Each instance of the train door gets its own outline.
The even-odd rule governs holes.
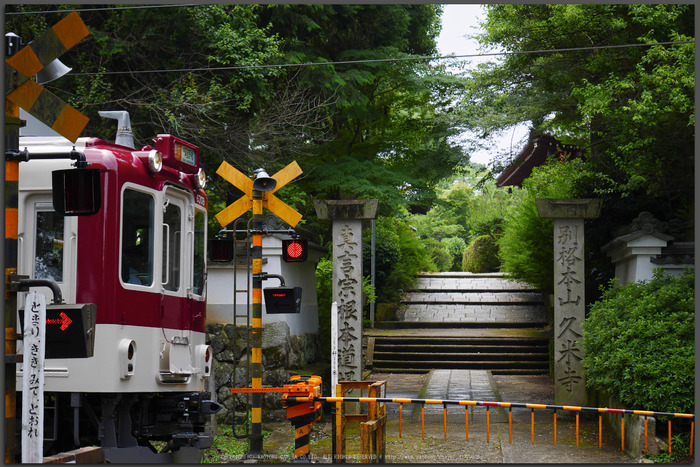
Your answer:
[[[186,281],[187,261],[186,248],[188,236],[186,228],[188,198],[187,193],[173,187],[167,187],[162,198],[162,228],[161,239],[162,243],[161,278],[162,293],[161,306],[161,326],[165,341],[165,357],[161,361],[161,379],[166,373],[168,382],[187,382],[194,371],[190,349],[191,339],[189,309],[186,291]]]
[[[162,261],[162,282],[164,298],[168,297],[169,307],[172,310],[178,309],[181,317],[178,328],[191,330],[193,317],[198,313],[204,313],[198,309],[204,307],[206,268],[206,212],[204,208],[195,205],[191,195],[180,190],[172,188],[166,188],[163,204]],[[163,323],[175,324],[172,320],[165,317],[169,313],[166,309]]]
[[[190,247],[192,269],[189,275],[189,296],[199,302],[203,302],[205,298],[206,286],[206,259],[207,217],[206,210],[202,207],[198,205],[191,205],[191,227],[190,225],[191,249]]]
[[[34,279],[49,279],[54,281],[59,285],[64,301],[75,304],[76,290],[77,242],[77,234],[78,219],[74,217],[64,217],[56,213],[53,208],[52,197],[50,193],[20,195],[21,204],[18,237],[18,274],[28,276]],[[54,299],[51,292],[48,288],[36,288],[47,297],[47,303]],[[19,305],[23,306],[24,297],[18,297]]]
[[[161,313],[161,323],[164,328],[177,329],[186,329],[185,282],[186,258],[184,251],[186,241],[185,218],[187,213],[185,196],[180,190],[169,187],[165,189],[163,201],[162,244],[162,269],[161,282],[163,290],[163,307]]]

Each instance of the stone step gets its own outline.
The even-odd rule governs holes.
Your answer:
[[[369,357],[375,371],[386,372],[398,371],[407,372],[418,372],[423,370],[436,369],[487,370],[517,374],[525,370],[528,374],[545,373],[549,372],[549,358],[548,339],[541,337],[505,337],[501,336],[489,337],[421,336],[375,336],[369,346]]]
[[[374,351],[374,362],[395,361],[401,360],[409,352],[412,362],[426,362],[436,360],[447,364],[451,362],[498,362],[524,360],[530,362],[535,362],[548,361],[548,353],[528,353],[523,350],[510,352],[488,352],[484,351],[447,353],[443,351],[424,353],[406,350],[397,352]]]
[[[429,321],[485,323],[527,323],[531,325],[544,325],[547,321],[544,305],[501,304],[493,305],[450,303],[452,304],[408,304],[401,307],[397,312],[397,317],[402,321],[410,321],[414,322]]]
[[[501,331],[506,332],[513,329],[530,329],[543,327],[546,323],[536,322],[492,321],[486,322],[452,321],[375,321],[375,328],[379,330],[393,330],[397,329],[406,330],[419,330],[423,329],[428,330],[440,329],[451,330],[486,330]]]
[[[541,293],[535,292],[487,291],[483,292],[459,290],[438,290],[436,291],[423,291],[409,292],[403,295],[401,302],[405,304],[432,303],[436,304],[443,303],[485,304],[510,304],[514,303],[527,304],[542,304],[544,300]]]
[[[418,346],[422,345],[427,346],[456,346],[458,347],[471,345],[484,346],[507,346],[511,345],[526,346],[536,346],[547,342],[546,337],[530,336],[464,336],[438,335],[406,335],[398,336],[380,335],[374,337],[375,341],[375,345],[405,345]]]
[[[397,312],[398,321],[375,323],[378,328],[410,330],[412,334],[419,330],[429,330],[430,335],[397,336],[375,335],[368,346],[368,357],[375,371],[388,372],[420,373],[435,369],[450,370],[475,370],[490,371],[496,374],[549,374],[549,341],[541,332],[547,324],[546,308],[542,294],[528,285],[507,279],[500,273],[479,274],[450,272],[420,274],[413,289],[404,294]],[[529,329],[537,332],[515,337],[509,336],[515,329]]]
[[[490,372],[494,375],[540,375],[547,374],[550,372],[540,369],[491,369]],[[434,369],[422,368],[391,368],[387,367],[375,371],[383,373],[408,374],[413,374],[413,375],[430,373],[429,372]]]
[[[481,275],[453,275],[449,276],[419,275],[413,288],[415,290],[421,291],[448,290],[462,291],[466,290],[479,291],[522,291],[526,290],[531,291],[536,291],[532,287],[524,283],[507,279],[502,277],[485,277]]]
[[[428,371],[432,369],[450,369],[483,370],[502,373],[506,371],[510,374],[521,374],[520,372],[524,370],[528,370],[527,374],[545,374],[549,373],[549,361],[539,361],[514,359],[510,360],[493,361],[473,360],[448,361],[442,360],[411,361],[403,360],[374,360],[373,371],[380,372],[388,372],[399,369],[412,372]]]

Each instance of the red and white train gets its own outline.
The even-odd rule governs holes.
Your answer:
[[[60,136],[20,136],[20,147],[28,150],[29,160],[19,164],[18,274],[57,283],[65,303],[95,305],[94,350],[88,358],[47,358],[45,364],[45,455],[92,445],[102,446],[107,462],[193,462],[213,441],[211,417],[220,407],[207,390],[207,381],[213,371],[213,354],[205,339],[207,203],[198,147],[166,133],[155,136],[153,145],[134,150],[128,131],[118,145],[96,138],[79,138],[75,145]],[[94,215],[62,216],[53,210],[52,171],[72,168],[73,161],[66,157],[73,149],[83,154],[89,170],[99,169],[100,210]],[[17,365],[17,400],[21,402],[22,364]],[[31,289],[43,292],[51,299],[50,288]],[[21,308],[24,300],[20,292],[17,302]]]

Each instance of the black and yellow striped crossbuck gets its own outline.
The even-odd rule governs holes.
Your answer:
[[[24,47],[6,60],[6,99],[24,110],[74,143],[90,119],[30,78],[90,34],[77,12],[73,11],[39,37]]]

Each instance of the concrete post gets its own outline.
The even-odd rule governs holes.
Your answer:
[[[332,219],[333,257],[333,269],[332,273],[333,287],[333,301],[337,302],[338,332],[338,377],[340,381],[362,381],[362,220],[375,219],[379,200],[335,200],[315,201],[315,208],[319,219]]]
[[[581,345],[582,335],[581,325],[585,318],[584,219],[598,218],[602,201],[598,199],[537,199],[536,202],[540,218],[554,218],[554,361],[555,405],[585,405],[586,395],[582,359],[584,355]]]

